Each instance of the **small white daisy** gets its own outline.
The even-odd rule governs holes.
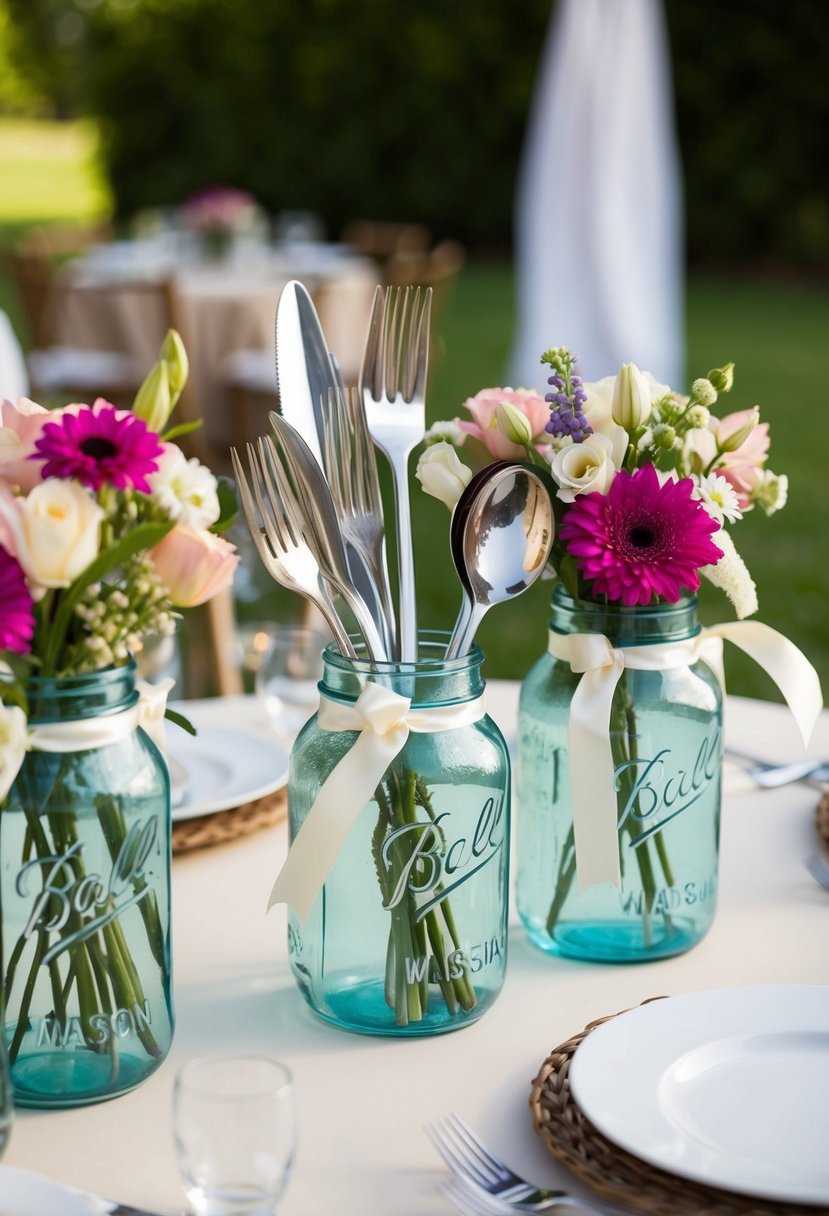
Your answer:
[[[728,480],[720,474],[712,473],[702,477],[695,478],[697,489],[697,496],[703,503],[707,511],[716,522],[721,525],[726,521],[734,522],[743,518],[736,492]]]

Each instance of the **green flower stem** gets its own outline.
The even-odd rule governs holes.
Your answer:
[[[627,809],[636,783],[635,762],[638,758],[636,712],[624,673],[611,710],[611,744],[614,768],[621,769],[616,805]],[[640,833],[634,828],[639,822],[635,805],[630,807],[622,831],[633,845],[643,893],[642,923],[645,948],[653,944],[652,914],[656,896],[656,879],[648,841],[635,845]],[[574,829],[571,825],[562,854],[546,924],[547,933],[552,938],[576,876]],[[674,876],[663,834],[660,830],[651,838],[668,887],[674,885]],[[671,916],[666,910],[662,915],[669,933],[672,927]],[[624,862],[625,852],[620,850],[620,863]]]
[[[21,999],[14,1036],[9,1047],[8,1055],[11,1063],[16,1060],[23,1038],[28,1028],[29,1012],[39,969],[49,946],[48,934],[42,931],[38,931],[37,940],[32,967],[27,977]]]
[[[103,797],[96,798],[96,809],[111,859],[115,862],[126,838],[127,834],[122,812],[113,797]],[[146,896],[138,901],[138,907],[144,922],[150,949],[156,962],[163,967],[165,951],[164,937],[155,893],[150,891]],[[135,894],[147,890],[147,883],[144,878],[133,880],[132,888]]]
[[[392,910],[385,973],[385,993],[387,1004],[394,1009],[399,1026],[421,1020],[428,1010],[430,982],[437,982],[449,1012],[454,1015],[461,1008],[468,1011],[476,1006],[477,999],[466,962],[461,976],[451,977],[446,941],[448,936],[455,951],[460,950],[460,940],[448,900],[441,901],[419,919],[415,895],[409,890]],[[392,844],[389,869],[382,860],[383,844],[388,833],[406,825],[428,826],[418,818],[417,808],[422,806],[433,825],[436,819],[428,789],[422,779],[409,769],[390,772],[374,793],[380,812],[372,836],[372,851],[383,903],[388,903],[411,856],[408,845]],[[408,981],[406,970],[406,958],[428,958],[427,968],[420,980]],[[434,891],[439,895],[443,886],[437,886]]]

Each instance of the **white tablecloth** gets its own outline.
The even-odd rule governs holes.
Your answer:
[[[817,790],[802,784],[771,791],[729,792],[723,811],[719,910],[711,933],[687,955],[657,963],[625,966],[592,965],[548,957],[529,945],[513,911],[507,981],[498,1002],[479,1022],[459,1032],[422,1040],[375,1039],[338,1031],[315,1018],[296,990],[287,961],[284,907],[265,914],[266,899],[288,843],[284,824],[237,841],[174,859],[174,949],[177,1028],[171,1054],[155,1075],[136,1091],[105,1104],[61,1112],[19,1112],[4,1161],[171,1216],[184,1206],[173,1152],[170,1107],[174,1071],[197,1053],[243,1050],[268,1052],[286,1061],[296,1076],[300,1137],[296,1168],[279,1216],[446,1216],[452,1209],[434,1187],[443,1165],[422,1129],[426,1122],[454,1107],[519,1171],[545,1185],[579,1185],[550,1159],[533,1132],[527,1104],[531,1081],[549,1050],[596,1018],[637,1004],[647,997],[731,985],[829,982],[829,896],[808,873],[803,862],[813,849]],[[729,697],[726,725],[727,742],[770,758],[789,759],[802,755],[794,724],[783,706]],[[262,722],[253,698],[208,702],[213,717],[237,728]],[[492,682],[489,708],[509,739],[514,734],[517,684]],[[823,712],[810,748],[815,755],[829,755],[829,713]]]
[[[311,244],[242,250],[238,256],[215,262],[179,257],[149,242],[122,242],[100,247],[66,265],[56,297],[53,322],[57,340],[64,345],[113,350],[128,354],[147,372],[155,361],[167,325],[161,296],[147,291],[147,283],[171,277],[178,316],[171,319],[180,327],[190,357],[192,394],[205,422],[207,437],[215,449],[226,447],[234,437],[232,422],[224,417],[229,405],[225,369],[228,356],[242,350],[268,352],[270,368],[274,368],[274,327],[276,307],[281,290],[291,278],[303,281],[316,301],[328,343],[350,379],[358,370],[379,272],[375,264],[340,246]]]

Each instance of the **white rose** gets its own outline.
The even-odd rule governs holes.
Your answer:
[[[437,498],[452,510],[472,476],[472,470],[460,461],[454,448],[450,443],[440,442],[427,448],[420,457],[416,471],[416,475],[426,493]]]
[[[618,424],[613,421],[612,406],[617,376],[611,375],[594,382],[584,382],[582,386],[587,395],[587,399],[583,406],[583,411],[593,432],[607,433]],[[670,386],[660,383],[649,371],[638,371],[647,386],[651,403],[671,393]],[[677,400],[687,401],[687,398],[681,398],[674,394]]]
[[[211,471],[194,458],[188,460],[180,448],[173,444],[165,444],[163,452],[158,461],[158,470],[149,477],[152,496],[167,513],[171,519],[198,530],[209,528],[219,518],[220,510],[216,479]]]
[[[36,486],[21,503],[20,530],[17,557],[27,576],[42,587],[52,588],[69,586],[90,564],[99,553],[99,527],[105,513],[88,491],[77,481],[49,478]]]
[[[16,706],[7,707],[0,701],[0,803],[4,800],[22,764],[28,746],[27,720],[24,711]]]
[[[623,460],[627,444],[627,433],[620,427],[616,427],[617,433],[612,440],[607,435],[596,433],[590,435],[581,443],[575,443],[558,451],[551,462],[551,472],[559,487],[557,497],[565,502],[573,502],[577,495],[593,492],[607,493],[614,477]]]

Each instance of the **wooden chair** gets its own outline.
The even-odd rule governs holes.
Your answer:
[[[421,224],[355,219],[347,224],[342,231],[341,240],[357,252],[381,262],[398,253],[422,253],[427,251],[432,242],[432,236],[428,228]]]

